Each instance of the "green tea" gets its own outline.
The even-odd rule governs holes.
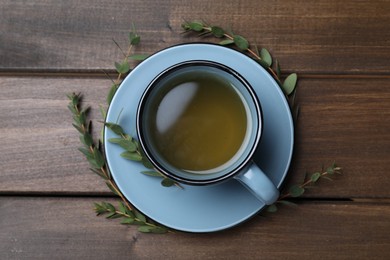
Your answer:
[[[216,168],[228,162],[239,150],[245,138],[247,130],[247,113],[242,98],[231,82],[217,73],[204,70],[183,71],[158,83],[159,92],[148,114],[148,134],[154,147],[162,158],[175,167],[188,171],[201,173],[208,170]]]

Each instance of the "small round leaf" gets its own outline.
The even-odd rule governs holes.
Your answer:
[[[293,185],[295,186],[290,187],[289,192],[290,193],[292,197],[298,197],[302,195],[304,193],[305,189],[297,185]]]
[[[244,51],[248,49],[249,48],[249,44],[248,40],[247,40],[243,37],[239,35],[234,35],[233,38],[233,40],[235,44],[239,49]]]
[[[222,28],[217,26],[213,26],[212,28],[211,26],[211,31],[214,36],[220,38],[224,36],[225,32]]]
[[[284,92],[286,95],[290,95],[294,90],[297,82],[297,75],[296,73],[292,73],[287,77],[283,83],[282,87]]]

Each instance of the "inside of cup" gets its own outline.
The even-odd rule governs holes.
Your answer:
[[[137,115],[137,130],[141,145],[146,155],[158,171],[178,181],[190,184],[205,184],[222,180],[233,175],[246,165],[251,158],[257,145],[261,135],[261,111],[256,97],[251,88],[243,78],[234,71],[220,64],[203,61],[192,61],[175,65],[160,74],[150,83],[141,99]],[[189,84],[185,86],[187,90],[185,95],[172,95],[171,101],[168,96],[168,92],[172,91],[172,84],[166,84],[174,81],[183,76],[188,78],[188,74],[194,77],[203,76],[211,76],[221,81],[225,81],[241,100],[245,111],[246,119],[246,133],[239,147],[233,156],[229,159],[213,168],[199,170],[187,169],[175,166],[165,158],[157,148],[159,145],[153,136],[154,132],[150,129],[156,129],[156,124],[159,129],[163,129],[169,127],[170,121],[176,114],[180,114],[180,108],[173,108],[170,117],[157,117],[153,119],[154,116],[158,114],[159,108],[167,103],[167,106],[175,102],[185,102],[185,99],[191,96],[191,89],[196,87],[191,86],[191,78],[182,84]]]

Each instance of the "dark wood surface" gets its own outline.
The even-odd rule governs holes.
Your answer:
[[[157,0],[135,1],[15,1],[7,0],[0,3],[0,206],[0,259],[49,259],[55,257],[61,259],[154,259],[163,257],[169,259],[324,259],[390,259],[390,183],[388,169],[390,158],[390,1],[167,1],[163,3]],[[100,119],[98,106],[105,103],[105,98],[111,83],[100,70],[113,71],[113,62],[122,57],[112,38],[125,48],[127,41],[127,33],[134,23],[143,40],[136,52],[147,54],[178,43],[200,40],[195,37],[180,34],[182,20],[203,19],[211,23],[227,27],[268,49],[280,61],[284,72],[298,72],[300,78],[296,100],[301,107],[296,129],[296,140],[293,160],[285,185],[301,182],[307,172],[313,172],[335,161],[343,168],[343,174],[331,182],[324,181],[297,201],[298,208],[282,207],[278,213],[255,217],[235,228],[212,234],[190,234],[178,232],[162,235],[141,234],[133,227],[120,226],[119,221],[96,217],[92,209],[93,203],[104,200],[115,201],[105,184],[88,169],[88,164],[78,153],[79,142],[77,132],[71,127],[71,116],[67,108],[67,92],[82,92],[86,105],[92,105],[92,119]],[[95,136],[101,127],[96,123]]]

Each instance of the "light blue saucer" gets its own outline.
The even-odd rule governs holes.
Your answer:
[[[243,76],[255,90],[260,100],[263,112],[264,122],[263,136],[254,160],[279,189],[287,173],[293,152],[293,123],[289,107],[283,94],[276,82],[260,65],[240,52],[222,46],[210,44],[192,43],[172,47],[161,51],[151,56],[136,67],[125,79],[116,93],[109,108],[107,116],[107,122],[118,122],[129,135],[136,136],[136,113],[139,99],[150,81],[162,71],[175,64],[193,60],[203,60],[221,63],[233,69]],[[252,194],[236,181],[232,180],[213,186],[193,186],[183,185],[184,190],[174,186],[169,188],[161,186],[159,178],[147,176],[139,173],[145,169],[141,163],[129,161],[119,156],[123,150],[118,146],[110,143],[106,140],[115,136],[112,132],[106,130],[104,136],[106,159],[114,179],[124,196],[139,210],[152,219],[168,227],[182,231],[197,232],[210,232],[222,230],[236,225],[246,220],[261,210],[265,205],[256,199]]]

